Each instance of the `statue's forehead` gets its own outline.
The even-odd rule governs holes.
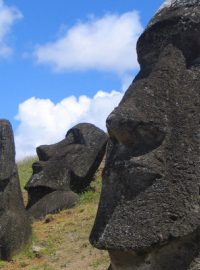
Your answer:
[[[166,0],[160,7],[152,18],[147,26],[147,28],[148,28],[161,21],[166,19],[169,15],[169,17],[174,16],[173,12],[173,10],[176,14],[175,16],[180,15],[181,15],[181,19],[184,20],[184,17],[189,17],[193,22],[197,22],[200,21],[200,13],[198,12],[200,7],[200,1],[198,0]],[[196,19],[194,20],[193,21],[193,16]],[[179,10],[180,12],[182,14],[179,14]],[[199,21],[198,19],[199,17]]]
[[[159,21],[162,21],[167,13],[171,13],[174,11],[180,10],[183,16],[187,17],[188,16],[195,16],[193,15],[200,17],[198,10],[199,10],[200,5],[200,1],[198,0],[166,0],[160,7],[157,11],[154,16],[149,23],[147,27],[147,28],[153,25]]]
[[[149,75],[155,66],[158,61],[160,55],[166,46],[170,44],[177,48],[182,52],[185,59],[187,67],[192,66],[195,59],[199,57],[200,51],[200,5],[200,0],[198,0],[196,5],[196,0],[194,1],[181,1],[165,2],[169,4],[163,5],[163,8],[159,9],[147,26],[145,30],[138,40],[137,45],[138,62],[139,62],[142,71],[139,75],[144,78]]]
[[[161,6],[160,7],[158,11],[160,11],[164,8],[167,8],[172,7],[172,8],[192,6],[195,5],[195,6],[200,5],[200,1],[198,0],[165,0]]]

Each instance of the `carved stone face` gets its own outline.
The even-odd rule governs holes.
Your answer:
[[[187,269],[193,258],[199,250],[197,238],[200,221],[199,194],[200,176],[200,68],[195,61],[200,50],[198,39],[186,42],[188,37],[195,37],[200,28],[198,21],[196,25],[191,18],[191,12],[195,13],[194,17],[200,19],[200,6],[187,6],[162,10],[152,21],[147,29],[139,40],[138,45],[139,60],[141,65],[141,70],[118,106],[107,119],[107,126],[110,138],[107,154],[106,166],[103,175],[103,187],[97,217],[90,238],[91,243],[98,248],[109,250],[113,270],[145,269],[154,270],[164,270]],[[171,255],[171,260],[166,267],[166,258]],[[191,52],[193,41],[195,41],[195,51]],[[188,245],[193,237],[193,243],[188,249]],[[186,31],[181,34],[185,22]],[[177,250],[181,247],[179,260]],[[183,259],[187,253],[187,259]]]
[[[25,188],[28,192],[29,198],[27,208],[29,215],[35,219],[38,219],[47,215],[47,214],[56,212],[66,208],[72,208],[79,198],[80,197],[76,194],[85,191],[90,184],[96,171],[104,156],[108,137],[106,133],[90,123],[80,123],[69,130],[66,135],[65,139],[55,144],[39,146],[36,150],[40,161],[33,164],[33,173]]]

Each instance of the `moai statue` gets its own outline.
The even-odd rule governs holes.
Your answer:
[[[31,233],[31,229],[29,219],[25,210],[19,183],[19,179],[17,169],[15,162],[15,148],[12,128],[10,123],[6,120],[0,120],[0,259],[6,260],[10,260],[12,256],[17,250],[21,249],[23,245],[27,244],[28,240],[30,239]]]
[[[167,1],[151,21],[139,39],[137,45],[138,59],[141,69],[117,108],[111,113],[107,120],[107,126],[110,138],[107,150],[106,164],[103,174],[103,184],[99,207],[95,223],[89,240],[96,248],[108,250],[111,261],[110,270],[200,270],[200,264],[200,145],[200,0],[177,1]]]
[[[28,192],[29,198],[27,208],[29,214],[32,219],[38,219],[43,218],[48,214],[57,212],[64,209],[73,207],[80,197],[77,193],[84,192],[89,187],[94,175],[100,164],[104,156],[108,137],[106,133],[92,124],[86,123],[80,123],[69,130],[63,140],[53,145],[45,145],[37,147],[37,153],[40,161],[33,164],[33,173],[25,188]]]

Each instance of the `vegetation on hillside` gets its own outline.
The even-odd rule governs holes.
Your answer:
[[[97,250],[91,246],[88,240],[90,232],[94,222],[101,188],[101,180],[99,176],[92,184],[92,188],[81,195],[79,203],[72,209],[65,210],[55,215],[49,215],[43,220],[33,223],[33,234],[32,243],[23,251],[14,257],[12,262],[6,262],[0,261],[0,269],[7,270],[17,270],[21,269],[28,270],[66,270],[104,270],[108,268],[109,262],[107,252]],[[29,159],[18,164],[19,173],[21,182],[21,187],[24,187],[25,183],[29,179],[32,172],[31,166],[35,159]]]
[[[21,161],[17,164],[18,166],[18,170],[20,181],[20,185],[23,192],[24,188],[24,187],[27,182],[29,179],[32,173],[32,164],[39,159],[36,158],[38,157],[31,157],[27,158]]]

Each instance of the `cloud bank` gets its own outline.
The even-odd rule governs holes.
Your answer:
[[[107,14],[100,18],[96,18],[92,16],[85,22],[79,22],[67,30],[65,34],[57,40],[43,45],[38,45],[34,53],[37,63],[49,65],[57,72],[68,71],[96,70],[105,71],[110,71],[124,74],[125,73],[133,69],[138,67],[136,51],[136,43],[139,36],[143,29],[140,20],[139,15],[137,11],[132,11],[120,15],[112,14]]]
[[[51,144],[63,139],[68,129],[74,125],[81,122],[90,122],[105,130],[105,122],[108,115],[118,104],[122,98],[124,89],[125,91],[133,78],[128,74],[138,67],[136,51],[136,42],[142,30],[143,31],[137,11],[132,11],[120,15],[112,14],[107,14],[100,18],[91,17],[85,22],[79,22],[67,30],[58,40],[42,45],[37,46],[34,54],[39,64],[43,64],[50,65],[55,71],[60,72],[94,70],[113,72],[122,79],[122,90],[109,92],[99,91],[91,98],[85,96],[81,96],[77,98],[73,96],[67,97],[56,104],[48,99],[41,99],[33,97],[20,104],[18,114],[16,118],[20,123],[15,135],[17,159],[21,159],[27,156],[34,155],[36,147],[42,144]]]
[[[17,155],[16,158],[19,160],[35,154],[35,148],[42,144],[51,144],[63,139],[68,129],[74,125],[81,122],[90,122],[105,130],[105,121],[108,115],[120,101],[123,94],[122,92],[113,91],[109,92],[99,91],[94,97],[90,98],[86,96],[81,96],[77,98],[73,96],[65,98],[55,105],[50,99],[40,99],[33,97],[25,101],[19,105],[19,110],[16,119],[20,121],[20,124],[15,134],[16,151]]]
[[[17,8],[13,7],[6,6],[3,1],[4,0],[0,0],[0,57],[5,57],[11,54],[12,53],[12,49],[8,46],[6,40],[7,36],[16,20],[23,18],[21,13]]]

